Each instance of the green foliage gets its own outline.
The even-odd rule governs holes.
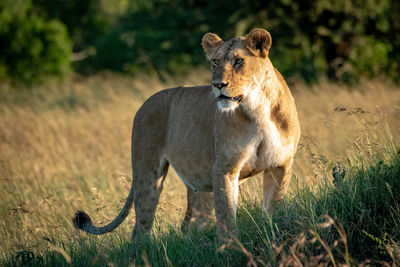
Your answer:
[[[134,11],[128,12],[121,22],[119,27],[99,41],[95,45],[97,49],[97,55],[90,62],[92,66],[96,66],[100,68],[109,68],[120,71],[128,71],[135,72],[143,69],[161,71],[165,70],[177,72],[181,71],[189,66],[197,65],[205,62],[202,50],[200,44],[202,36],[208,29],[199,24],[199,20],[204,15],[197,9],[192,9],[177,1],[173,2],[161,1],[155,1],[135,7]]]
[[[67,27],[69,35],[73,42],[74,47],[74,51],[79,51],[90,46],[92,42],[105,34],[110,29],[113,16],[105,12],[101,4],[102,1],[84,0],[71,0],[67,1],[63,0],[32,0],[37,12],[51,19],[55,19],[59,20]]]
[[[355,82],[362,76],[370,78],[378,75],[387,76],[398,81],[400,69],[400,4],[398,0],[368,1],[327,0],[307,1],[281,0],[261,1],[233,1],[228,4],[224,1],[142,0],[82,0],[65,1],[61,0],[40,0],[16,1],[4,0],[1,5],[0,16],[0,36],[2,53],[0,63],[0,77],[15,76],[27,80],[53,73],[63,74],[70,64],[67,59],[71,49],[78,54],[73,65],[78,72],[107,69],[133,73],[145,70],[155,71],[161,74],[166,71],[172,73],[182,72],[193,66],[207,66],[200,43],[205,32],[215,32],[225,39],[245,34],[254,27],[261,27],[270,31],[274,40],[270,56],[274,63],[286,78],[299,78],[308,82],[313,82],[325,76],[338,81]]]
[[[333,79],[348,82],[356,81],[360,76],[372,77],[376,75],[389,75],[394,79],[398,79],[400,52],[400,4],[395,0],[375,1],[333,1],[329,0],[307,1],[280,0],[266,1],[234,1],[228,4],[222,1],[205,0],[201,1],[166,1],[162,0],[144,1],[131,1],[131,5],[121,20],[119,26],[95,44],[99,52],[90,62],[100,68],[108,68],[126,71],[134,71],[145,68],[173,71],[181,71],[192,65],[204,64],[204,58],[200,43],[203,34],[211,30],[225,38],[246,34],[252,27],[264,27],[272,33],[273,44],[270,56],[273,61],[286,77],[299,77],[310,82],[326,75]]]
[[[71,49],[71,42],[68,36],[66,27],[60,21],[46,18],[37,14],[33,9],[31,1],[25,0],[5,0],[0,3],[0,79],[9,77],[16,78],[26,82],[35,81],[39,81],[46,76],[57,76],[65,74],[70,68],[69,58]]]

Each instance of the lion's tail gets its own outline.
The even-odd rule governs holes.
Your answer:
[[[93,234],[100,235],[111,231],[118,227],[128,215],[133,203],[134,195],[133,190],[134,192],[134,187],[132,182],[131,190],[124,206],[117,216],[112,222],[105,226],[101,227],[97,227],[93,225],[89,215],[82,211],[77,211],[72,221],[75,227],[88,233]]]

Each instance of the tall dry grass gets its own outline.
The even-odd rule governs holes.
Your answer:
[[[133,116],[143,101],[153,93],[163,88],[186,84],[208,84],[209,76],[208,71],[198,71],[182,77],[161,82],[152,76],[137,76],[133,78],[106,73],[86,79],[78,78],[48,85],[29,92],[16,91],[8,85],[1,85],[0,96],[0,258],[22,250],[43,251],[56,242],[65,242],[80,234],[72,227],[71,218],[77,208],[89,212],[96,224],[104,224],[112,220],[123,205],[129,191],[131,177],[130,154],[130,138]],[[324,82],[315,86],[298,85],[293,88],[302,128],[302,137],[296,157],[293,184],[298,180],[317,184],[335,163],[337,159],[348,158],[348,151],[366,140],[361,137],[367,127],[378,127],[377,132],[386,130],[374,121],[386,119],[397,139],[400,122],[400,91],[398,87],[381,81],[365,81],[357,85],[349,87]],[[157,221],[178,224],[183,217],[186,198],[185,187],[171,170],[156,215]],[[122,235],[131,231],[134,224],[133,212],[117,231]],[[243,191],[259,191],[256,178]]]

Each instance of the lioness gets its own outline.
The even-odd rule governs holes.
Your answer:
[[[268,56],[271,45],[271,36],[265,29],[253,29],[244,37],[237,37],[225,42],[215,34],[209,32],[203,36],[202,45],[212,68],[212,84],[207,86],[181,87],[163,90],[150,97],[141,107],[134,118],[132,136],[132,186],[126,203],[114,221],[103,227],[95,227],[86,213],[79,211],[74,219],[75,227],[92,234],[102,234],[112,231],[126,218],[133,202],[135,206],[136,222],[132,236],[140,231],[146,233],[150,231],[168,167],[172,165],[188,189],[188,206],[184,222],[188,223],[194,219],[193,209],[197,209],[198,213],[210,213],[209,205],[205,205],[213,196],[217,222],[217,232],[219,236],[237,232],[236,217],[239,183],[247,178],[263,172],[263,207],[266,211],[271,210],[271,200],[280,201],[287,190],[291,175],[295,153],[300,135],[300,128],[294,100],[286,83],[281,75],[273,66]]]

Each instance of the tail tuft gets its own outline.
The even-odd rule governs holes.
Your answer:
[[[87,227],[91,225],[92,225],[91,219],[90,219],[89,215],[82,211],[77,211],[75,215],[75,216],[72,221],[75,227],[82,230]]]

